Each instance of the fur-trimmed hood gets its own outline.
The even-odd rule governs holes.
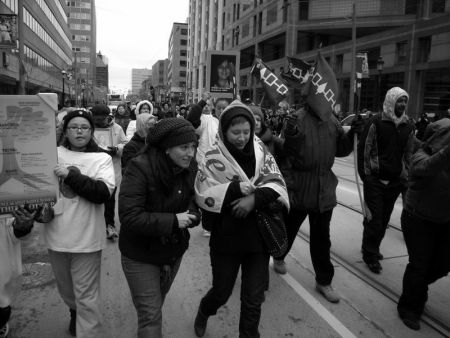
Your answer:
[[[386,94],[385,99],[383,105],[382,120],[389,120],[395,123],[395,125],[399,125],[401,123],[405,123],[409,120],[406,113],[407,109],[406,108],[404,112],[399,118],[395,114],[395,105],[398,99],[403,96],[406,96],[409,101],[409,96],[406,91],[399,87],[392,87]]]

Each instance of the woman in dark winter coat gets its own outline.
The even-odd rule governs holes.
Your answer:
[[[119,248],[122,254],[122,265],[138,316],[138,337],[162,337],[162,314],[161,309],[166,295],[177,273],[183,254],[187,250],[190,235],[187,228],[198,225],[200,217],[194,202],[194,183],[197,165],[194,158],[197,139],[194,129],[190,123],[184,119],[168,118],[159,122],[147,136],[147,145],[141,153],[130,161],[123,177],[119,197],[119,215],[121,223],[121,231],[119,241]]]
[[[259,139],[254,136],[255,122],[252,112],[247,106],[236,100],[226,107],[220,117],[217,140],[205,154],[205,157],[200,166],[196,181],[196,201],[203,210],[203,225],[211,230],[210,253],[213,279],[211,288],[201,301],[194,326],[196,335],[200,337],[204,335],[208,317],[216,314],[218,308],[226,303],[232,292],[239,269],[242,271],[241,302],[241,310],[239,332],[239,337],[259,337],[258,327],[267,280],[269,253],[257,228],[255,209],[267,208],[269,204],[279,199],[287,209],[289,204],[285,184],[273,157]]]
[[[403,279],[403,290],[398,305],[398,312],[405,325],[415,330],[420,330],[420,318],[426,305],[428,285],[447,275],[450,271],[450,211],[449,207],[450,195],[450,119],[445,118],[429,125],[425,132],[422,146],[412,157],[409,175],[408,189],[405,196],[401,220],[402,229],[409,256],[409,262],[406,268]]]
[[[125,103],[120,103],[117,107],[116,111],[114,115],[114,122],[121,126],[124,132],[125,133],[126,133],[127,127],[131,120],[130,113]]]
[[[136,119],[136,131],[130,141],[124,146],[121,159],[122,172],[124,172],[128,163],[140,150],[144,148],[146,138],[149,128],[154,127],[156,120],[155,116],[147,113],[143,113],[138,115]]]

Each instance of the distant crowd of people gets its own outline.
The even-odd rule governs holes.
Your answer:
[[[337,178],[332,170],[335,157],[348,156],[353,150],[354,137],[358,138],[358,172],[363,182],[366,207],[361,248],[363,260],[370,271],[377,274],[382,272],[380,247],[397,197],[403,195],[402,228],[410,260],[404,273],[402,294],[398,304],[398,315],[410,329],[418,330],[427,299],[428,285],[447,275],[450,269],[450,118],[444,118],[432,123],[423,115],[415,125],[406,113],[409,96],[402,88],[394,87],[386,93],[382,113],[365,120],[356,117],[346,133],[332,111],[327,118],[305,105],[293,110],[285,101],[275,110],[266,111],[248,101],[216,99],[206,92],[198,103],[157,109],[151,101],[139,101],[132,112],[126,104],[120,104],[113,114],[106,105],[96,105],[90,109],[69,108],[56,114],[58,163],[54,169],[61,195],[56,204],[33,210],[23,206],[1,220],[0,243],[0,338],[7,335],[12,302],[20,287],[21,260],[19,239],[27,235],[35,224],[46,223],[42,228],[59,294],[68,308],[70,334],[79,337],[101,337],[100,285],[101,257],[107,239],[118,240],[122,267],[137,314],[139,337],[162,337],[162,307],[189,245],[189,229],[201,224],[209,238],[212,275],[211,287],[201,299],[192,325],[198,338],[205,335],[209,319],[229,300],[240,269],[241,274],[239,337],[259,337],[261,310],[269,284],[269,260],[272,255],[274,270],[280,274],[287,274],[286,257],[304,220],[308,217],[310,226],[310,252],[315,275],[316,289],[328,302],[337,303],[341,298],[332,285],[334,269],[330,256],[330,224],[337,201],[336,194]],[[281,246],[274,249],[267,227],[282,234],[277,240]],[[104,144],[98,133],[101,129],[109,131],[110,139]],[[116,228],[114,217],[117,208],[120,222],[120,231]]]

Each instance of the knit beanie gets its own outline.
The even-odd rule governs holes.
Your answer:
[[[166,118],[157,123],[154,128],[151,129],[147,136],[147,144],[155,146],[162,149],[166,149],[191,142],[197,142],[197,137],[195,133],[195,130],[191,124],[187,121],[183,119],[175,118]]]
[[[110,115],[111,112],[109,107],[107,105],[101,104],[96,104],[91,110],[92,115],[95,116],[106,116]]]
[[[63,122],[63,131],[65,132],[67,128],[68,124],[70,120],[76,117],[82,117],[86,119],[89,123],[91,127],[91,130],[94,131],[95,127],[92,117],[90,112],[83,110],[75,110],[70,112],[64,117]]]
[[[222,140],[224,135],[229,127],[233,119],[238,116],[242,116],[247,119],[250,124],[252,135],[255,127],[255,120],[252,111],[249,107],[238,100],[234,100],[231,104],[226,107],[220,116],[219,126],[219,130],[222,134]]]

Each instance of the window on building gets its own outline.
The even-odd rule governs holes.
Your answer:
[[[236,4],[233,4],[233,23],[236,19]]]
[[[285,43],[286,35],[287,34],[283,33],[263,41],[259,45],[261,53],[261,58],[265,61],[270,61],[279,59],[285,57]]]
[[[226,29],[225,28],[225,12],[223,12],[222,15],[222,30]]]
[[[182,28],[181,31],[181,35],[188,35],[188,29]]]
[[[425,36],[427,37],[423,37],[419,38],[418,43],[419,45],[417,51],[418,55],[417,56],[417,62],[428,62],[431,49],[431,36]]]
[[[336,54],[335,65],[335,72],[338,73],[342,73],[343,69],[343,61],[344,57],[343,54],[338,54],[337,56]]]
[[[258,16],[258,34],[261,34],[262,32],[262,12],[260,12]]]
[[[186,71],[180,71],[179,74],[179,76],[183,78],[186,77]]]
[[[267,14],[266,25],[268,26],[276,22],[277,20],[277,13],[278,15],[277,7],[278,3],[276,1],[274,4],[267,9]]]
[[[298,19],[301,20],[308,20],[309,14],[309,0],[299,0],[298,7]]]
[[[187,40],[186,39],[182,39],[181,38],[180,43],[182,46],[186,46],[187,44]]]
[[[397,64],[401,64],[405,63],[406,59],[407,45],[407,41],[400,41],[402,42],[398,42],[396,46],[396,62]]]
[[[255,46],[253,45],[251,46],[241,50],[240,55],[240,67],[241,69],[249,67],[251,67],[253,63],[255,56]]]
[[[185,60],[180,60],[179,65],[180,63],[180,67],[186,67],[187,65],[187,61]]]
[[[248,21],[242,25],[242,38],[244,38],[248,36],[249,35],[250,25],[249,21]]]
[[[180,56],[187,56],[187,51],[185,50],[180,50]]]
[[[202,86],[203,88],[206,87],[206,66],[203,66],[203,77]]]
[[[240,17],[240,5],[239,2],[237,5],[236,16],[237,21]]]
[[[405,14],[411,14],[415,15],[417,12],[418,8],[418,4],[419,0],[406,0],[405,3]]]
[[[444,13],[445,11],[445,0],[432,0],[432,13]]]
[[[257,17],[255,14],[253,17],[253,37],[256,37],[257,27]]]
[[[297,53],[301,53],[309,51],[313,49],[314,49],[314,34],[312,33],[306,33],[298,30],[297,35],[297,45],[296,47]]]

